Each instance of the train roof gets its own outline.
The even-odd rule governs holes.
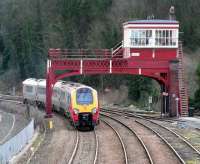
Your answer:
[[[54,88],[57,87],[61,87],[62,83],[62,81],[57,81],[54,86]]]
[[[36,86],[37,84],[37,79],[33,78],[29,78],[25,80],[21,83],[24,85],[31,85]]]
[[[37,82],[38,85],[42,87],[46,87],[46,79],[38,79]]]
[[[69,81],[64,81],[60,80],[56,82],[54,86],[55,87],[61,88],[61,89],[70,91],[79,89],[80,88],[84,87],[89,88],[93,90],[95,90],[91,87],[87,86],[83,84],[78,83]],[[30,78],[28,79],[27,79],[23,81],[23,85],[28,85],[37,86],[37,85],[41,87],[46,87],[46,79],[40,79]]]
[[[61,88],[64,89],[66,89],[70,91],[79,89],[80,88],[84,87],[92,89],[94,88],[87,86],[83,84],[73,82],[67,81],[63,81],[62,84]]]

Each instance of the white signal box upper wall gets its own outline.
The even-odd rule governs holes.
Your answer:
[[[129,21],[123,24],[124,34],[123,43],[123,47],[126,48],[178,48],[179,25],[179,22],[174,20],[137,20],[135,21]]]

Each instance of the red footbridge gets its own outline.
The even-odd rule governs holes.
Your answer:
[[[188,93],[184,76],[183,61],[183,55],[182,44],[179,40],[179,22],[174,20],[136,20],[123,23],[123,41],[111,49],[95,49],[91,50],[87,49],[49,49],[48,55],[47,68],[46,111],[47,117],[52,117],[52,104],[51,100],[53,85],[59,80],[65,77],[80,75],[114,74],[118,74],[122,75],[126,74],[146,76],[155,80],[161,85],[162,105],[161,112],[170,116],[188,116]],[[63,73],[57,73],[58,71]]]

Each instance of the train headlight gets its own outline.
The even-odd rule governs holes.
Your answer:
[[[92,112],[94,115],[97,111],[97,109],[95,107],[93,110],[92,108]]]
[[[74,113],[77,115],[79,112],[79,110],[78,109],[74,109]]]

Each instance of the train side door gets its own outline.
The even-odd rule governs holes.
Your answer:
[[[69,107],[70,109],[71,97],[70,95],[67,91],[66,96],[66,113],[68,117],[70,114]]]

